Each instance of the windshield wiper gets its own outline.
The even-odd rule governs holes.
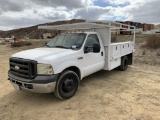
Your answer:
[[[62,48],[69,49],[69,48],[62,46],[54,46],[57,48]]]

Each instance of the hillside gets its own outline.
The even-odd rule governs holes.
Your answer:
[[[68,22],[68,24],[72,23],[83,22],[86,20],[78,19],[71,19],[73,20],[59,21],[49,23],[41,24],[35,26],[24,28],[17,29],[6,31],[0,31],[0,36],[3,37],[8,37],[13,36],[23,38],[28,37],[32,39],[37,39],[41,38],[44,33],[52,32],[51,33],[56,32],[57,31],[49,30],[39,30],[38,27],[40,25],[54,25],[67,24]]]

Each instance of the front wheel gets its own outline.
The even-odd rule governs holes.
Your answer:
[[[78,88],[79,84],[79,79],[78,75],[74,72],[69,70],[67,70],[63,72],[62,73],[59,78],[56,84],[56,87],[54,93],[57,98],[62,99],[68,99],[72,97],[76,92]]]

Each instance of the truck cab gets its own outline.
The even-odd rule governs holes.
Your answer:
[[[78,31],[72,31],[63,33],[58,35],[45,45],[44,47],[23,51],[15,54],[10,57],[10,69],[8,73],[9,79],[12,84],[16,89],[21,90],[26,90],[31,92],[44,93],[54,93],[57,98],[62,99],[68,99],[72,97],[76,92],[78,88],[80,80],[87,76],[100,70],[111,70],[118,67],[122,70],[126,70],[128,65],[132,63],[132,53],[134,50],[133,46],[134,42],[130,42],[118,44],[110,44],[110,42],[105,42],[106,39],[109,39],[110,36],[107,30],[110,30],[110,27],[105,27],[108,29],[104,29],[104,25],[101,29],[101,25],[94,23],[81,23],[77,24],[63,26],[59,25],[60,26],[52,26],[56,29],[60,29],[65,28],[65,29],[74,28],[74,26],[80,25],[82,29],[82,25],[87,24],[91,26],[89,28]],[[121,46],[123,46],[122,49],[127,49],[128,45],[131,47],[121,53]],[[78,26],[77,29],[80,27]]]

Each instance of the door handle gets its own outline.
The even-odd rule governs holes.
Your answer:
[[[103,50],[101,53],[101,56],[103,56]]]
[[[78,60],[83,59],[83,57],[79,57]]]

